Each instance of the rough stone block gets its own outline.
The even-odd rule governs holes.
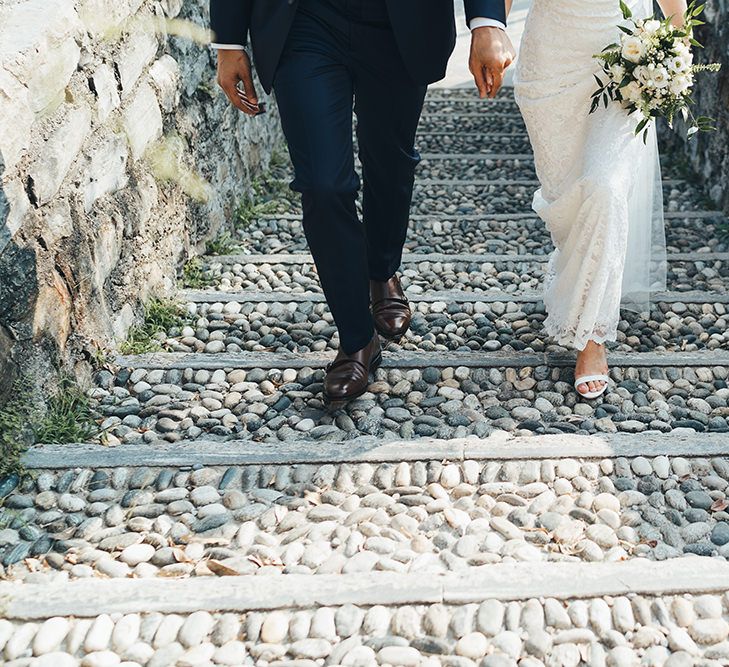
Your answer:
[[[68,339],[71,329],[73,304],[71,295],[65,282],[56,270],[50,270],[40,284],[34,312],[33,329],[33,334],[36,339],[42,335],[49,336],[56,342],[60,350],[63,350]]]
[[[180,79],[180,72],[178,63],[172,56],[165,54],[153,64],[150,70],[150,77],[158,92],[162,108],[167,112],[171,112],[179,104],[180,98],[180,91],[179,87]]]
[[[131,148],[132,155],[135,160],[141,158],[147,147],[162,135],[162,117],[160,107],[154,90],[150,84],[146,81],[141,84],[124,112],[124,126]]]
[[[28,99],[28,89],[19,82],[16,78],[0,67],[0,150],[6,170],[9,171],[13,169],[17,162],[26,152],[30,146],[31,128],[35,118]]]
[[[62,123],[42,146],[29,170],[32,191],[38,205],[44,204],[51,200],[57,193],[69,169],[80,152],[91,126],[91,111],[85,107],[77,107],[69,110],[64,116]]]
[[[69,202],[64,199],[58,199],[49,205],[44,217],[43,222],[42,236],[47,247],[54,247],[58,244],[60,240],[69,236],[73,233],[73,222]]]
[[[126,171],[128,155],[127,143],[124,137],[119,135],[113,135],[98,146],[91,152],[89,161],[84,173],[86,181],[84,187],[84,203],[86,212],[90,211],[97,199],[117,191],[125,186],[128,180]]]
[[[11,239],[20,228],[24,219],[30,208],[30,203],[22,183],[19,179],[7,180],[3,185],[4,194],[8,208],[5,218],[0,212],[0,221],[5,220],[5,227]],[[0,243],[0,250],[3,248]]]
[[[120,98],[117,81],[114,73],[111,67],[107,64],[102,64],[97,68],[92,77],[93,86],[97,99],[97,114],[99,122],[104,123],[107,119],[112,111],[120,105]]]
[[[6,6],[0,6],[0,25],[2,29],[2,38],[0,42],[0,66],[12,74],[28,88],[28,103],[36,114],[58,104],[63,98],[63,92],[79,62],[80,48],[75,39],[81,34],[82,26],[74,9],[74,4],[65,0],[26,0]]]
[[[115,60],[119,73],[123,98],[128,97],[132,92],[135,85],[144,71],[156,56],[159,44],[152,25],[143,21],[134,25],[132,30],[123,43]]]
[[[82,0],[78,3],[78,13],[84,27],[94,38],[114,36],[114,32],[118,30],[119,26],[135,12],[140,3],[136,0],[132,2],[128,0],[118,0],[112,3],[107,0]]]

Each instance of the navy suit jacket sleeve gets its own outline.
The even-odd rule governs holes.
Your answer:
[[[251,13],[253,0],[210,0],[210,19],[211,29],[214,34],[213,41],[222,44],[247,44]]]
[[[507,20],[506,13],[505,0],[465,0],[466,17],[469,22],[474,18],[479,17],[494,19],[506,24]]]

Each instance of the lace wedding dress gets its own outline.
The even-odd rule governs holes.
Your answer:
[[[642,311],[649,307],[649,292],[665,289],[665,247],[660,176],[655,130],[651,130],[647,143],[633,134],[638,121],[615,102],[589,116],[591,95],[597,86],[593,75],[600,72],[600,64],[592,56],[619,38],[618,26],[622,21],[618,0],[533,0],[516,68],[514,91],[532,142],[537,173],[541,186],[534,196],[533,208],[545,222],[556,249],[550,260],[545,281],[546,330],[558,343],[582,350],[590,340],[600,343],[616,339],[621,305]],[[652,14],[650,0],[627,0],[636,17]]]

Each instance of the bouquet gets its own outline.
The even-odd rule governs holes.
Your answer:
[[[610,101],[618,101],[631,113],[637,112],[641,118],[635,131],[636,135],[642,133],[646,142],[649,124],[654,118],[664,117],[672,127],[674,119],[679,113],[689,125],[688,136],[700,131],[713,130],[713,119],[703,116],[696,118],[691,111],[691,93],[694,83],[694,74],[703,71],[719,72],[720,64],[694,64],[691,46],[703,47],[693,36],[693,28],[704,23],[699,18],[705,6],[692,1],[685,15],[683,27],[673,27],[670,17],[660,21],[652,17],[642,20],[635,20],[625,1],[619,0],[623,16],[630,26],[618,26],[623,33],[619,43],[610,44],[596,57],[602,64],[604,79],[595,74],[599,88],[593,95],[590,113],[594,113],[602,103],[607,107]]]

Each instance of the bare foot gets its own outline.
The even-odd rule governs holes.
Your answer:
[[[575,371],[575,378],[584,376],[608,374],[608,367],[605,346],[589,340],[584,350],[578,352]],[[577,385],[577,391],[582,395],[601,390],[607,383],[600,381],[593,381]]]

